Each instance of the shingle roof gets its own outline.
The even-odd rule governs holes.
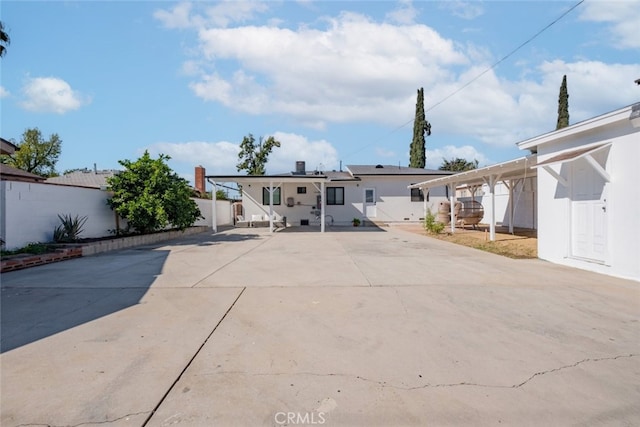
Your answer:
[[[406,167],[395,165],[347,165],[347,169],[355,176],[364,175],[427,175],[449,175],[454,172],[447,171]]]
[[[40,182],[45,180],[45,178],[25,171],[8,165],[2,164],[0,168],[0,177],[4,180],[25,181],[36,182]]]
[[[115,175],[119,171],[111,170],[104,170],[94,171],[86,168],[85,170],[75,171],[61,176],[49,178],[45,181],[48,183],[93,188],[103,188],[108,187],[107,178]]]
[[[17,146],[11,142],[5,139],[0,137],[0,153],[9,155],[14,153],[14,152],[18,150]]]

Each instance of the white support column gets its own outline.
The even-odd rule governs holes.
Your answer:
[[[273,185],[273,181],[269,181],[269,223],[270,231],[272,234],[274,230],[273,217],[273,196],[274,190]]]
[[[514,195],[514,186],[517,184],[512,180],[504,181],[504,183],[507,187],[509,191],[508,202],[508,209],[509,229],[509,233],[513,234],[514,230],[514,224],[513,226],[514,216],[514,205],[513,201]]]
[[[217,233],[217,186],[214,180],[213,182],[211,182],[213,186],[212,191],[212,211],[211,215],[212,219],[212,229],[213,233]]]
[[[425,218],[426,219],[428,211],[428,207],[427,196],[428,189],[425,189],[421,188],[420,191],[422,191],[423,195],[423,218]]]
[[[490,230],[490,241],[495,241],[495,232],[496,232],[495,228],[496,224],[495,217],[495,191],[496,175],[489,175],[489,186],[491,198],[491,207]]]
[[[321,233],[325,233],[325,185],[324,181],[321,181],[320,191],[321,197],[321,222],[320,220],[321,228]]]
[[[455,192],[456,188],[456,183],[451,183],[450,186],[450,225],[451,233],[454,234],[455,232],[455,222],[456,222],[454,210],[455,210],[456,196]]]

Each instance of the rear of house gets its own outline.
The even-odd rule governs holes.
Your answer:
[[[324,209],[325,225],[349,226],[355,218],[366,224],[376,224],[381,225],[394,222],[415,222],[424,220],[425,204],[428,208],[436,209],[440,200],[445,200],[445,187],[433,188],[427,196],[417,189],[408,189],[409,185],[424,180],[450,174],[450,172],[386,165],[348,165],[345,171],[305,171],[304,162],[298,162],[296,171],[285,174],[258,176],[207,176],[215,182],[236,182],[242,186],[242,195],[243,217],[246,221],[268,219],[271,211],[275,219],[279,221],[286,220],[288,226],[320,225]],[[272,190],[274,199],[269,198]]]

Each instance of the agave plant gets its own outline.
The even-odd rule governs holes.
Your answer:
[[[59,226],[54,229],[53,240],[60,243],[77,241],[83,230],[83,227],[87,220],[87,216],[80,217],[78,214],[73,218],[70,214],[65,216],[57,215],[61,222]]]

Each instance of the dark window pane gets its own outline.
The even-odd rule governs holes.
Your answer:
[[[279,187],[275,187],[277,188],[274,188],[273,197],[273,205],[280,205],[281,203],[281,192]],[[262,204],[265,205],[270,205],[269,188],[267,187],[263,187],[263,193],[262,197],[263,199]]]

